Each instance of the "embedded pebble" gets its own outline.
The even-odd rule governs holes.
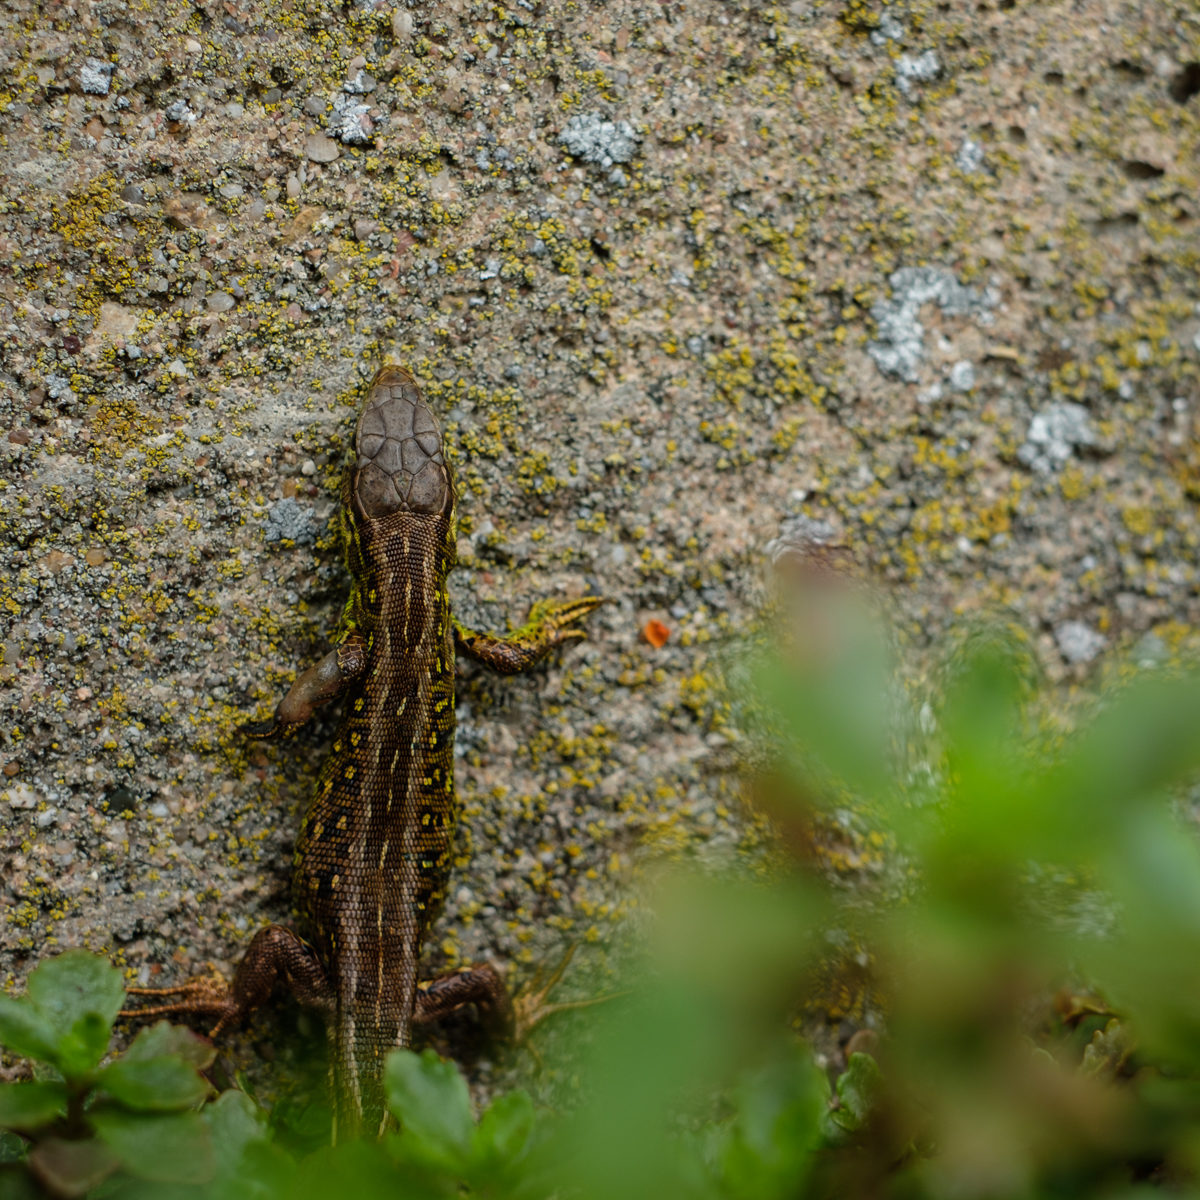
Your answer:
[[[17,783],[9,786],[0,793],[0,799],[5,799],[12,809],[27,810],[35,808],[39,802],[39,797],[36,791],[26,783]]]
[[[193,124],[197,119],[197,114],[190,106],[186,100],[181,98],[174,101],[165,108],[164,115],[168,121],[186,124]]]
[[[322,133],[315,133],[308,136],[305,143],[305,155],[311,161],[319,163],[329,163],[339,158],[341,152],[337,143],[329,137]],[[288,191],[290,197],[293,193],[293,184],[294,176],[289,176],[288,183]],[[299,194],[299,184],[296,180],[295,194]]]

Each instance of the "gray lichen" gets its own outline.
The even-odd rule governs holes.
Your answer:
[[[558,139],[571,155],[589,163],[607,168],[617,163],[630,162],[636,151],[639,139],[637,133],[627,121],[609,121],[597,112],[575,115],[564,126]]]
[[[917,368],[924,356],[924,328],[918,319],[920,310],[926,303],[936,303],[947,316],[969,316],[983,313],[994,304],[992,298],[972,287],[961,285],[948,269],[936,267],[913,267],[897,269],[889,278],[893,297],[873,304],[871,312],[877,326],[877,337],[867,344],[867,351],[883,374],[916,383],[918,377]]]
[[[272,542],[286,539],[299,544],[312,544],[316,536],[315,519],[311,507],[301,505],[294,498],[286,497],[274,503],[268,511],[264,529],[265,541]]]
[[[114,64],[95,58],[88,58],[80,69],[80,83],[81,89],[85,94],[104,95],[109,94],[114,68]]]
[[[1075,665],[1082,665],[1093,661],[1105,646],[1105,637],[1083,621],[1073,620],[1061,623],[1054,629],[1054,636],[1060,652],[1066,661]]]
[[[1094,444],[1095,435],[1087,409],[1076,403],[1064,401],[1051,404],[1033,417],[1024,443],[1018,451],[1018,460],[1036,472],[1045,474],[1057,471],[1071,458],[1077,448]]]

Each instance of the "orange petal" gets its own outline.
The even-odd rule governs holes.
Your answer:
[[[648,643],[657,649],[665,645],[670,636],[671,630],[665,623],[652,618],[646,622],[642,630],[643,636]]]

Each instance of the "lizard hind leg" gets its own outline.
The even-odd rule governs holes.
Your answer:
[[[490,963],[465,968],[419,983],[413,1015],[414,1023],[425,1024],[438,1020],[469,1004],[475,1004],[485,1022],[501,1033],[510,1033],[514,1024],[512,1003],[499,972]]]
[[[333,993],[312,948],[295,934],[283,926],[271,925],[256,933],[236,969],[231,985],[214,973],[173,987],[157,988],[127,988],[130,995],[179,998],[148,1006],[122,1010],[121,1016],[139,1019],[152,1016],[197,1014],[218,1017],[209,1034],[210,1039],[239,1023],[268,1000],[277,983],[284,983],[297,1000],[303,1004],[327,1011],[332,1009]]]
[[[539,970],[529,984],[514,995],[510,995],[497,970],[489,964],[466,968],[419,984],[413,1022],[422,1024],[437,1020],[468,1004],[475,1003],[488,1023],[517,1042],[524,1042],[531,1030],[548,1017],[560,1012],[583,1009],[606,1002],[624,993],[616,993],[570,1001],[549,1002],[548,997],[561,980],[571,962],[577,947],[573,943],[549,974]]]

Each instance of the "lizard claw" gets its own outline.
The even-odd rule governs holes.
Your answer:
[[[266,720],[241,723],[237,726],[235,732],[241,737],[248,740],[267,740],[273,738],[277,732],[277,723],[273,717]]]
[[[225,980],[214,969],[211,974],[197,977],[182,984],[169,987],[128,987],[125,992],[130,996],[178,997],[166,1002],[133,1008],[122,1008],[117,1015],[129,1019],[143,1019],[154,1016],[167,1016],[193,1013],[218,1017],[217,1022],[207,1036],[214,1038],[239,1016],[239,1009]]]
[[[578,1000],[549,1003],[548,996],[561,980],[573,958],[578,947],[578,942],[571,944],[548,977],[540,967],[531,980],[512,997],[512,1039],[519,1044],[524,1043],[533,1029],[547,1018],[561,1012],[580,1010],[598,1005],[627,994],[623,991]]]
[[[530,611],[525,629],[539,633],[547,648],[564,645],[569,642],[586,639],[587,635],[585,630],[578,628],[575,624],[606,602],[605,597],[585,596],[566,602],[543,600],[536,603]]]

